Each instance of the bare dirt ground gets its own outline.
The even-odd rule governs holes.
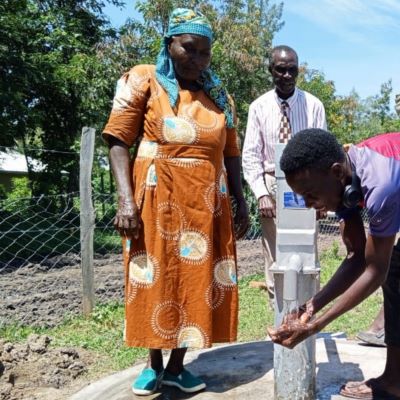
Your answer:
[[[78,351],[73,348],[60,348],[54,349],[48,347],[51,341],[48,336],[30,335],[25,343],[17,344],[8,343],[0,339],[0,400],[52,400],[65,399],[72,393],[72,389],[84,385],[86,381],[85,374],[93,361],[93,355],[81,349]]]
[[[94,376],[88,377],[86,372],[95,361],[92,354],[82,349],[48,348],[51,338],[33,335],[23,344],[6,343],[0,339],[0,400],[64,400],[89,382]],[[33,263],[0,275],[0,325],[16,322],[24,325],[53,327],[60,323],[68,315],[81,313],[82,285],[80,266],[76,256],[66,257],[60,264],[59,258],[47,261],[45,266]],[[95,259],[95,275],[96,297],[98,302],[107,302],[111,300],[123,300],[123,283],[122,260],[120,254]],[[239,277],[263,272],[263,260],[260,240],[238,242]],[[329,247],[333,241],[331,239],[321,242],[320,250]]]
[[[70,257],[70,262],[66,256],[61,268],[59,258],[47,260],[46,265],[30,264],[10,272],[1,275],[0,284],[0,299],[3,305],[0,309],[0,325],[12,320],[26,325],[51,327],[57,325],[69,314],[77,314],[81,311],[82,289],[81,268],[75,257]],[[107,302],[111,300],[123,300],[123,281],[122,258],[119,254],[95,259],[95,289],[97,301],[102,302]],[[259,240],[238,243],[239,271],[239,277],[263,271],[263,266],[261,244]]]

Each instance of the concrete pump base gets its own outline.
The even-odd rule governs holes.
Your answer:
[[[185,395],[175,388],[163,387],[156,393],[151,396],[136,396],[131,392],[130,385],[143,368],[145,364],[138,364],[129,369],[104,378],[88,386],[71,397],[70,400],[129,400],[141,398],[145,400],[155,399],[163,400],[193,399],[197,400],[228,399],[242,400],[259,399],[274,400],[273,359],[273,343],[269,341],[262,341],[221,346],[205,350],[188,352],[185,365],[190,371],[202,377],[208,386],[206,390],[193,395]],[[386,355],[386,348],[364,346],[352,341],[348,341],[341,335],[320,334],[317,339],[316,352],[317,369],[316,374],[317,389],[316,400],[337,400],[346,398],[338,395],[339,387],[349,380],[362,380],[377,376],[383,371]]]

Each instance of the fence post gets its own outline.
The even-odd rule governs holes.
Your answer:
[[[83,284],[83,311],[84,315],[89,315],[92,311],[95,303],[94,288],[93,248],[93,242],[95,218],[94,210],[92,200],[92,170],[94,154],[95,132],[95,128],[83,127],[81,139],[80,160],[80,233],[81,255],[82,280]]]

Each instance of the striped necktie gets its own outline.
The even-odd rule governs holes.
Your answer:
[[[291,130],[290,121],[288,115],[289,104],[285,101],[282,101],[281,104],[282,117],[281,118],[279,134],[279,142],[282,143],[286,143],[290,140],[291,136]]]

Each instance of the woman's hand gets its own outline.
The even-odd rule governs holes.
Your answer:
[[[117,231],[123,236],[128,237],[132,237],[136,239],[139,237],[140,224],[137,205],[135,203],[133,199],[129,199],[120,195],[118,202],[118,207],[116,215],[114,221],[114,226]]]
[[[240,239],[244,236],[247,231],[249,227],[249,218],[247,206],[246,201],[243,199],[239,201],[238,200],[235,216],[234,218],[235,232],[236,239]]]
[[[106,135],[109,144],[111,165],[114,177],[116,182],[118,195],[118,206],[116,215],[114,221],[114,228],[123,236],[137,239],[139,234],[140,225],[137,205],[133,199],[134,188],[131,178],[132,175],[130,155],[128,146],[123,142],[111,135]]]

